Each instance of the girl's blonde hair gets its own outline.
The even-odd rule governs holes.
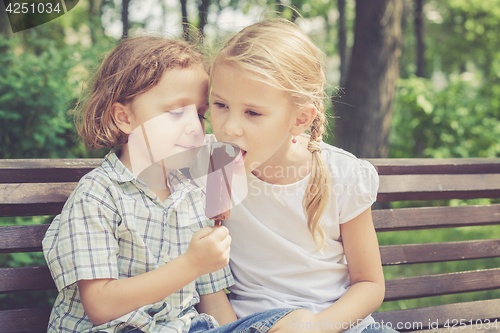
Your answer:
[[[152,36],[142,36],[144,37],[129,38],[122,40],[116,48],[105,58],[93,80],[87,99],[82,105],[78,105],[76,109],[77,115],[77,127],[87,149],[106,147],[112,149],[127,142],[128,136],[119,129],[114,122],[111,111],[113,103],[117,102],[127,105],[137,97],[157,85],[165,71],[176,68],[187,68],[193,66],[201,66],[209,74],[209,64],[203,54],[187,42]]]
[[[303,106],[313,103],[318,112],[311,125],[308,149],[313,154],[313,160],[310,178],[303,200],[303,205],[307,220],[308,227],[319,250],[325,245],[325,235],[320,223],[321,218],[327,207],[330,196],[330,178],[324,161],[321,156],[320,143],[325,129],[327,120],[324,106],[326,78],[322,67],[323,53],[314,44],[307,35],[293,23],[284,19],[274,19],[259,22],[245,28],[231,38],[215,58],[213,68],[222,63],[228,63],[244,71],[253,78],[286,92],[297,106]]]

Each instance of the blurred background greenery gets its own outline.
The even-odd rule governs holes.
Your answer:
[[[227,35],[257,20],[262,13],[289,18],[303,28],[326,54],[325,62],[333,106],[329,105],[330,120],[328,141],[346,148],[361,157],[430,158],[461,157],[500,157],[500,13],[500,0],[199,0],[80,0],[77,6],[65,15],[41,26],[13,34],[10,30],[3,7],[0,13],[0,158],[52,158],[103,157],[104,151],[87,152],[77,137],[72,111],[81,96],[85,81],[93,74],[106,52],[113,48],[121,37],[146,33],[189,39],[197,33],[204,38],[199,40],[211,54]],[[379,235],[380,244],[417,243],[471,239],[500,238],[500,229],[496,226],[404,233],[384,233]],[[498,258],[450,263],[385,267],[386,278],[432,273],[439,273],[500,266]],[[345,107],[357,106],[356,100],[348,100],[356,91],[377,90],[377,79],[397,76],[384,92],[376,92],[376,99],[391,101],[381,108],[387,126],[384,130],[374,117],[377,113],[370,105],[363,114],[361,104],[349,112],[355,121],[342,123]],[[369,60],[383,54],[383,46],[392,42],[392,65],[372,79],[363,78],[363,73],[353,74],[360,66],[355,54],[360,53]],[[388,303],[382,309],[399,309],[483,298],[486,292]],[[42,253],[0,255],[0,267],[15,267],[44,263]],[[392,15],[392,30],[388,32],[369,25],[367,17],[376,12],[369,7],[373,4],[386,9],[381,14]],[[472,201],[454,200],[446,202],[393,202],[393,207],[444,205],[485,204],[490,199]],[[0,218],[0,225],[50,223],[52,217],[17,218]],[[373,34],[377,31],[382,42],[375,54],[359,40]],[[15,308],[21,296],[0,295],[0,307]],[[46,305],[45,292],[25,295],[33,306]],[[376,139],[361,136],[360,124],[373,128]],[[487,297],[500,297],[500,291],[486,293]],[[354,133],[355,137],[344,136],[348,132]],[[362,80],[370,84],[362,88]],[[386,59],[380,56],[381,67]],[[358,141],[355,146],[345,143]]]

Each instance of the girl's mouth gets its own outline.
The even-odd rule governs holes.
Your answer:
[[[243,163],[247,152],[245,150],[241,149],[240,148],[240,152],[236,158],[235,163],[237,165],[239,165]]]

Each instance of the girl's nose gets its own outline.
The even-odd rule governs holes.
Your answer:
[[[242,136],[243,134],[243,130],[236,115],[231,115],[231,112],[228,112],[227,118],[225,120],[222,126],[222,130],[226,135],[231,136]]]

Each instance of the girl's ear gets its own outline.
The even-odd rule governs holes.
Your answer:
[[[295,122],[292,127],[291,132],[292,135],[296,136],[302,133],[308,129],[312,122],[315,118],[318,111],[315,106],[311,103],[302,107],[298,110],[295,118]]]
[[[130,106],[126,106],[116,101],[111,107],[112,116],[115,123],[118,128],[127,135],[131,133],[133,129],[131,120],[132,114]]]

